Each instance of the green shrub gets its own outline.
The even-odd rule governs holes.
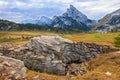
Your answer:
[[[120,34],[116,37],[115,38],[114,42],[116,47],[120,47]]]

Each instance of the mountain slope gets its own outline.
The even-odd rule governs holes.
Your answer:
[[[94,25],[94,29],[98,30],[111,31],[120,31],[120,9],[119,9],[115,11],[109,14],[108,14],[100,20],[98,21],[99,22]]]
[[[82,30],[89,30],[90,28],[83,23],[81,22],[78,23],[77,21],[70,17],[66,16],[67,17],[59,16],[60,17],[55,16],[52,24],[54,27],[67,28],[76,28]]]

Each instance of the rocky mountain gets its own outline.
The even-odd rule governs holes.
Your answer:
[[[67,11],[60,16],[54,16],[52,26],[56,27],[60,27],[65,28],[63,27],[77,28],[83,30],[88,30],[91,28],[89,26],[95,23],[95,21],[93,20],[88,19],[87,16],[82,13],[78,10],[72,5],[71,4],[69,9],[67,9]]]
[[[65,28],[76,28],[82,30],[89,30],[90,28],[88,26],[81,22],[78,23],[77,21],[70,17],[66,16],[67,17],[59,16],[54,16],[52,24],[52,26],[56,27]]]
[[[119,9],[115,11],[109,14],[108,14],[104,17],[98,21],[99,22],[95,24],[94,27],[97,31],[111,31],[115,32],[120,31],[120,9]]]
[[[95,23],[95,20],[92,20],[88,19],[88,17],[84,14],[82,13],[78,10],[72,5],[71,4],[69,9],[67,9],[67,11],[61,16],[65,17],[68,16],[66,17],[70,17],[77,21],[78,23],[82,23],[81,22],[87,25],[91,25],[91,24]]]
[[[38,21],[37,19],[37,24],[44,26],[51,26],[52,22],[53,21],[49,18],[45,16],[42,16]]]

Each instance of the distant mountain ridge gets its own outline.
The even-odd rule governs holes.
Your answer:
[[[111,31],[116,32],[120,31],[120,9],[119,9],[115,11],[109,14],[108,14],[104,17],[98,21],[99,22],[94,25],[94,29],[98,31],[108,31],[106,32]]]
[[[66,12],[59,16],[55,16],[51,19],[45,16],[43,16],[39,19],[36,20],[30,19],[25,20],[20,23],[10,22],[12,21],[4,20],[0,19],[0,30],[14,30],[12,29],[17,30],[15,29],[20,30],[40,30],[51,31],[64,32],[68,32],[68,30],[79,31],[91,31],[89,30],[100,32],[120,32],[120,9],[117,10],[109,14],[108,14],[97,22],[97,24],[95,20],[93,20],[89,19],[89,18],[78,10],[72,5],[70,5],[70,6],[67,10]]]
[[[88,17],[75,8],[73,5],[70,5],[70,6],[65,13],[64,13],[60,16],[55,16],[51,19],[45,16],[43,16],[38,20],[34,20],[36,21],[35,24],[40,24],[38,25],[47,26],[45,25],[50,26],[51,26],[63,28],[69,27],[67,28],[77,28],[81,30],[90,30],[90,26],[96,22],[95,20],[88,19]],[[30,23],[32,22],[27,22]]]

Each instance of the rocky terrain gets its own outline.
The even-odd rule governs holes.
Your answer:
[[[84,68],[84,66],[90,67],[89,66],[87,63],[87,61],[88,61],[100,54],[105,54],[109,52],[118,50],[118,49],[108,46],[99,45],[92,43],[88,43],[78,42],[76,43],[71,41],[67,39],[65,39],[59,36],[41,36],[39,37],[35,37],[30,40],[27,44],[20,46],[13,45],[11,44],[1,45],[0,48],[0,52],[5,56],[10,57],[21,60],[23,61],[25,66],[29,69],[36,70],[36,71],[45,72],[50,74],[65,75],[71,74],[74,75],[82,75],[86,73],[86,71]]]

